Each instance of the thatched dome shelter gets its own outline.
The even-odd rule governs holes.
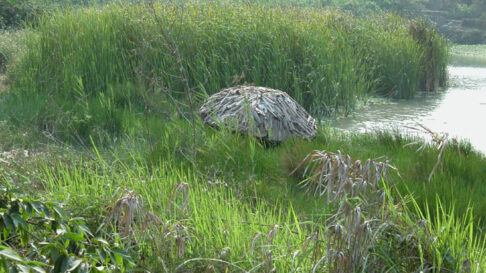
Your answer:
[[[249,86],[238,86],[224,89],[208,98],[200,109],[199,113],[205,123],[213,127],[218,128],[224,126],[239,132],[261,138],[265,140],[279,142],[293,136],[305,138],[313,138],[316,134],[316,120],[308,114],[305,109],[301,106],[285,92],[278,90],[263,87]]]

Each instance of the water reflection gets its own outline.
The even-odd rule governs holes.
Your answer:
[[[346,130],[364,132],[379,129],[390,129],[415,134],[412,130],[405,128],[405,126],[414,126],[419,123],[437,132],[445,132],[457,138],[469,140],[476,149],[486,153],[486,68],[474,67],[463,67],[449,66],[450,87],[445,92],[423,93],[418,95],[414,100],[397,100],[385,102],[373,102],[348,117],[332,120],[333,127]]]

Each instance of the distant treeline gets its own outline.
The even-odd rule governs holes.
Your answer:
[[[253,4],[258,3],[273,6],[286,6],[319,8],[332,7],[350,11],[358,15],[364,15],[379,12],[392,11],[405,16],[414,18],[423,17],[430,19],[438,25],[439,30],[455,43],[486,43],[486,1],[480,0],[461,0],[457,1],[449,0],[364,0],[225,0],[227,1]],[[0,28],[22,27],[26,23],[35,23],[40,15],[61,8],[100,5],[108,3],[153,3],[161,0],[0,0]],[[172,3],[188,2],[188,0],[173,0]],[[199,0],[191,0],[196,3]]]
[[[486,1],[480,0],[375,0],[226,0],[230,2],[255,3],[280,6],[284,5],[304,7],[337,7],[360,14],[381,11],[394,11],[403,13],[413,15],[422,10],[429,10],[442,11],[450,17],[455,19],[472,18],[478,18],[486,20]],[[150,3],[160,1],[158,0],[0,0],[0,20],[4,25],[15,24],[26,19],[31,19],[42,12],[56,8],[66,6],[86,6],[97,5],[116,2],[125,3],[138,3],[143,2]],[[175,0],[169,2],[188,2],[185,0]]]
[[[52,12],[61,8],[77,6],[90,6],[116,2],[137,2],[137,0],[124,0],[120,1],[116,0],[0,0],[0,29],[5,28],[14,28],[21,27],[26,23],[35,23],[39,17],[39,16],[48,12]]]
[[[454,43],[465,44],[486,44],[486,1],[482,0],[258,0],[256,1],[270,5],[287,5],[303,7],[334,7],[353,12],[355,14],[364,15],[377,12],[390,11],[412,18],[422,17],[434,22],[441,33],[442,33]],[[249,0],[234,0],[236,1],[249,2]]]

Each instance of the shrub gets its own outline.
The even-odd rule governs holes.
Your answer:
[[[52,272],[82,272],[124,270],[134,263],[124,249],[115,247],[101,238],[95,238],[89,229],[81,218],[68,217],[59,203],[53,202],[43,202],[27,198],[13,191],[2,189],[0,193],[0,237],[1,241],[0,250],[0,269],[5,272]]]
[[[0,6],[2,7],[0,10],[0,28],[15,27],[19,27],[26,22],[29,22],[36,19],[38,15],[41,11],[41,6],[36,5],[36,3],[32,0],[0,0]]]

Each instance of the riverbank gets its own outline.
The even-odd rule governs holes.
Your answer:
[[[430,139],[430,134],[411,129],[409,127],[417,127],[419,123],[435,132],[446,133],[451,137],[469,141],[479,152],[486,153],[486,144],[484,140],[484,131],[477,123],[477,117],[486,116],[486,92],[486,67],[480,67],[480,59],[472,56],[472,52],[464,58],[460,55],[455,55],[451,58],[454,65],[448,66],[449,76],[449,87],[442,91],[434,93],[423,93],[410,100],[388,100],[368,103],[366,106],[346,117],[342,117],[331,120],[334,127],[355,132],[363,132],[377,130],[396,130],[406,134],[413,134]],[[463,66],[456,66],[461,62]],[[474,45],[471,50],[475,50]]]
[[[450,50],[450,60],[448,68],[448,87],[438,92],[427,92],[419,93],[414,99],[404,100],[373,98],[356,111],[347,116],[338,117],[329,119],[335,128],[357,132],[368,132],[376,130],[399,131],[406,134],[411,134],[430,139],[430,135],[410,128],[414,128],[421,124],[435,132],[446,133],[451,137],[469,141],[479,152],[486,153],[486,145],[482,128],[475,123],[477,117],[486,115],[484,104],[486,103],[486,84],[486,45],[453,45]],[[464,109],[459,111],[456,109]]]

